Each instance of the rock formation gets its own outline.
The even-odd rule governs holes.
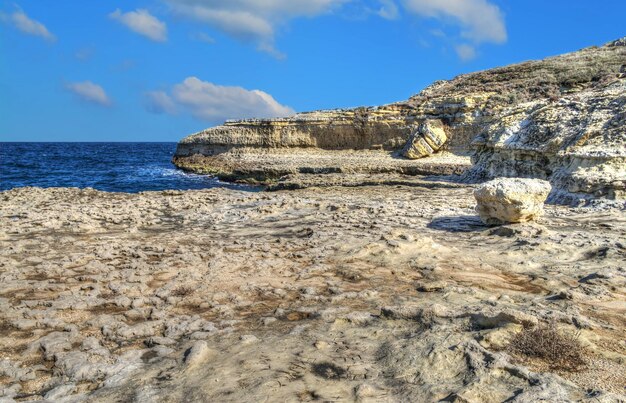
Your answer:
[[[551,186],[547,181],[536,179],[508,178],[500,178],[485,183],[474,191],[477,204],[476,210],[483,222],[488,225],[497,225],[509,223],[519,223],[534,220],[543,214],[543,206],[551,190]]]
[[[507,109],[498,120],[490,124],[485,132],[475,138],[472,144],[477,150],[473,158],[476,164],[472,171],[483,177],[504,176],[521,176],[548,179],[557,187],[570,193],[583,193],[594,197],[619,198],[623,199],[626,195],[626,80],[621,79],[604,86],[567,95],[556,101],[546,100],[532,101]]]
[[[232,121],[187,137],[179,143],[174,161],[177,166],[197,172],[214,174],[227,179],[271,181],[290,174],[329,173],[397,173],[414,175],[463,173],[465,181],[481,181],[500,176],[533,177],[549,180],[555,188],[554,195],[573,195],[577,198],[600,197],[623,200],[626,187],[626,40],[621,39],[599,47],[592,47],[564,55],[459,76],[449,81],[438,81],[406,101],[382,106],[300,113],[288,118]]]
[[[448,138],[445,132],[443,121],[439,120],[427,120],[419,126],[418,130],[414,131],[406,143],[402,153],[403,156],[410,159],[416,159],[426,157],[431,155],[443,148]]]

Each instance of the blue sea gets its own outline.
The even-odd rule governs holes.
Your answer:
[[[103,191],[136,193],[142,191],[203,189],[217,187],[226,187],[244,190],[253,190],[257,188],[241,185],[224,183],[213,177],[186,173],[176,168],[171,162],[177,143],[44,143],[0,143],[0,191],[25,186],[50,187],[89,187]]]

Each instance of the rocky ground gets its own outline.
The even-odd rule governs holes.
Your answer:
[[[196,173],[214,174],[213,166],[219,161],[220,178],[227,180],[261,182],[271,186],[289,186],[293,181],[286,181],[286,177],[297,175],[308,182],[313,180],[324,186],[321,182],[326,182],[330,175],[340,176],[345,180],[351,180],[354,175],[385,175],[391,174],[416,175],[460,175],[472,167],[469,154],[456,154],[449,152],[441,152],[430,158],[412,160],[401,157],[400,153],[381,150],[346,150],[339,152],[313,148],[299,149],[259,149],[237,148],[208,158],[199,154],[178,161],[179,168]]]
[[[26,188],[0,193],[0,396],[0,400],[99,401],[419,401],[623,401],[626,384],[626,218],[623,210],[547,206],[546,216],[536,223],[493,227],[484,226],[473,211],[472,187],[412,178],[402,185],[315,188],[267,193],[215,189],[200,191],[117,194],[91,190]],[[574,370],[510,350],[511,337],[539,323],[554,323],[563,333],[575,335],[583,346],[584,365]]]

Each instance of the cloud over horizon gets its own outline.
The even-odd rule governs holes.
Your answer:
[[[101,86],[90,81],[84,81],[82,82],[71,82],[65,84],[65,89],[74,94],[79,99],[85,102],[107,107],[112,106],[113,102],[112,101]]]
[[[476,46],[482,43],[490,43],[501,44],[507,41],[507,32],[503,14],[499,7],[487,0],[403,0],[404,7],[410,12],[422,17],[438,19],[445,23],[453,23],[461,27],[460,40],[454,48],[461,61],[469,61],[477,56]]]
[[[460,59],[462,61],[468,61],[472,60],[476,58],[477,54],[475,47],[472,46],[467,44],[461,44],[456,46],[455,47],[455,51],[457,55]]]
[[[149,91],[144,94],[145,98],[145,106],[148,111],[155,114],[165,114],[174,115],[178,113],[178,109],[173,99],[164,91]]]
[[[25,14],[25,12],[18,8],[18,9],[8,15],[0,11],[0,21],[10,24],[20,31],[26,34],[40,37],[50,42],[56,42],[56,36],[52,34],[44,24],[31,18]]]
[[[312,17],[330,12],[338,6],[351,0],[198,0],[162,0],[167,3],[176,15],[203,23],[240,41],[256,44],[258,50],[266,52],[278,58],[285,56],[275,48],[275,41],[276,29],[290,20],[301,17]]]
[[[283,117],[296,113],[293,109],[279,103],[268,93],[258,90],[248,90],[241,87],[216,85],[210,82],[203,81],[195,77],[188,77],[181,83],[174,85],[169,93],[164,91],[153,91],[146,93],[146,107],[150,112],[157,113],[176,114],[180,109],[189,113],[194,117],[201,120],[218,123],[230,119]]]
[[[493,4],[486,0],[404,0],[404,4],[407,10],[421,16],[443,20],[450,19],[460,24],[462,28],[461,36],[466,39],[478,43],[488,42],[493,43],[504,43],[507,39],[507,34],[503,14],[497,5]]]
[[[167,41],[167,28],[166,24],[150,14],[148,10],[144,9],[138,9],[135,11],[131,11],[124,13],[118,8],[113,12],[109,14],[110,18],[126,26],[131,30],[156,42],[163,42]]]
[[[275,45],[277,33],[282,26],[295,19],[305,17],[311,18],[333,12],[348,3],[386,20],[398,20],[402,14],[438,20],[444,25],[459,27],[460,32],[454,37],[454,48],[461,61],[469,61],[477,56],[476,47],[483,43],[503,44],[507,39],[507,32],[503,14],[499,7],[488,0],[373,0],[372,2],[363,0],[176,0],[160,0],[168,5],[172,13],[181,18],[202,23],[239,41],[256,45],[257,50],[268,53],[280,60],[286,56],[278,50]]]
[[[392,20],[399,18],[399,9],[397,5],[394,0],[378,0],[380,4],[377,13],[380,17],[385,19]]]

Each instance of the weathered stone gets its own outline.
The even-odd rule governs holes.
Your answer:
[[[498,225],[508,223],[516,223],[530,221],[535,219],[543,214],[543,205],[551,190],[550,182],[534,179],[512,178],[502,178],[486,182],[473,192],[477,202],[476,210],[483,222],[488,225]]]
[[[380,391],[372,385],[365,383],[358,385],[355,389],[355,397],[360,400],[361,399],[371,398],[376,396],[376,395],[380,393]]]
[[[448,283],[445,281],[440,280],[436,281],[417,281],[416,286],[417,291],[424,292],[435,292],[444,290],[448,287]]]
[[[47,360],[54,359],[55,354],[72,349],[72,343],[77,339],[78,335],[74,333],[66,332],[53,332],[33,342],[29,346],[29,351],[31,352],[42,351]]]
[[[19,393],[22,388],[21,384],[17,383],[7,386],[0,386],[0,403],[12,403],[16,401],[12,398]]]
[[[239,337],[240,342],[243,344],[250,344],[258,342],[259,340],[256,336],[248,334],[247,335],[243,335]]]
[[[481,346],[485,347],[490,349],[501,350],[507,347],[514,336],[524,328],[520,324],[509,323],[501,327],[498,327],[485,333],[485,334],[481,336],[480,341]]]
[[[47,400],[54,401],[61,398],[69,395],[73,393],[76,389],[76,385],[72,383],[60,385],[49,391],[43,396]]]
[[[512,323],[522,325],[526,327],[534,326],[538,324],[538,319],[530,314],[511,309],[504,309],[496,314],[490,315],[484,313],[480,313],[472,315],[471,318],[474,325],[480,328],[489,329],[504,326]]]
[[[92,363],[90,360],[90,355],[86,353],[77,351],[72,351],[67,353],[57,355],[55,363],[55,368],[68,378],[76,382],[83,381],[95,381],[102,378],[106,373],[103,365],[98,363]]]
[[[185,353],[184,359],[184,363],[189,367],[194,366],[201,362],[211,355],[215,353],[214,351],[209,348],[206,341],[196,341]]]
[[[176,344],[176,340],[170,338],[158,336],[156,336],[148,339],[145,343],[146,345],[150,347],[158,345],[166,346],[170,346]]]
[[[442,148],[448,139],[445,131],[443,122],[438,119],[434,120],[427,120],[420,125],[417,130],[413,131],[402,151],[402,155],[410,159],[417,159],[429,156],[438,151]]]

